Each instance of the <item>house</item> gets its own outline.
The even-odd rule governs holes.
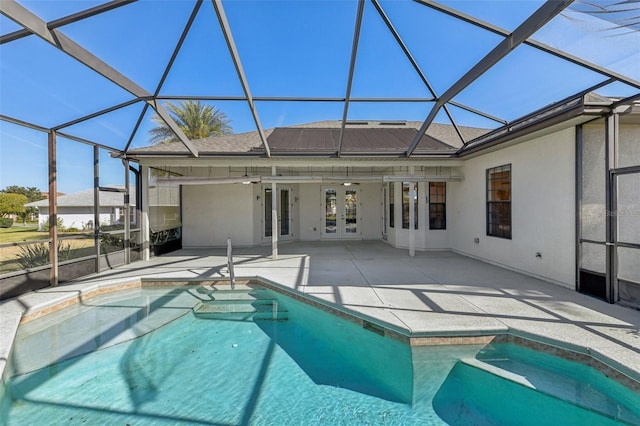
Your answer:
[[[93,229],[95,220],[94,211],[94,189],[89,189],[77,192],[58,196],[57,214],[64,228],[75,228],[79,230]],[[124,223],[125,205],[123,192],[116,192],[123,190],[123,186],[107,186],[113,191],[100,191],[99,200],[99,220],[101,225],[114,225]],[[35,207],[38,211],[39,229],[43,230],[49,223],[49,199],[42,200],[25,204],[26,207]],[[136,223],[135,206],[135,191],[130,195],[131,203],[131,217],[132,223]]]
[[[221,247],[229,237],[236,246],[270,245],[276,258],[278,244],[289,241],[317,241],[341,239],[382,240],[413,255],[416,250],[450,250],[601,297],[636,304],[640,301],[640,260],[637,253],[640,231],[636,213],[640,210],[640,109],[637,103],[618,109],[616,101],[592,93],[577,96],[535,112],[494,131],[434,124],[418,139],[420,123],[359,121],[345,123],[328,121],[264,130],[270,153],[268,157],[258,132],[214,137],[193,141],[199,157],[188,156],[182,143],[167,143],[128,151],[127,157],[141,164],[144,176],[150,176],[157,188],[180,188],[182,248]],[[610,166],[615,187],[608,191],[604,176]],[[604,153],[615,145],[616,163]],[[614,282],[610,279],[612,258],[616,266]],[[613,250],[606,242],[613,238],[618,242]],[[405,154],[414,141],[411,156]],[[614,218],[619,227],[611,227]],[[607,131],[615,126],[615,134]]]

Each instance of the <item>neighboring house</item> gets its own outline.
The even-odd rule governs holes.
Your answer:
[[[93,207],[94,201],[94,189],[88,189],[82,191],[65,195],[59,195],[57,199],[58,216],[65,228],[76,228],[80,230],[93,229],[95,220]],[[100,224],[105,225],[111,225],[124,223],[124,194],[120,192],[114,192],[100,191],[100,209],[99,216]],[[40,230],[47,226],[49,219],[49,200],[46,199],[25,204],[26,207],[36,207],[38,211],[38,219]],[[132,223],[135,223],[135,192],[130,195],[131,203],[131,215]],[[113,188],[122,189],[122,186],[110,186]]]
[[[640,104],[618,109],[614,100],[588,93],[557,103],[493,131],[436,124],[431,124],[425,137],[415,138],[422,123],[351,121],[342,130],[340,121],[326,122],[265,130],[266,145],[257,132],[213,137],[192,142],[199,155],[191,158],[182,143],[165,143],[128,151],[127,158],[138,163],[156,188],[168,187],[178,189],[183,248],[223,247],[228,237],[238,246],[272,244],[275,256],[279,241],[364,240],[383,239],[393,246],[408,249],[410,256],[416,250],[450,250],[519,271],[607,299],[640,303],[640,260],[638,255],[640,223],[637,219],[640,208]],[[607,169],[618,177],[608,185],[604,180]],[[171,172],[171,177],[158,177],[158,171],[147,173],[150,168]],[[606,146],[613,146],[617,159],[605,156]],[[144,209],[150,214],[150,227],[154,229],[152,207]],[[605,236],[605,229],[619,233],[613,237]],[[612,238],[616,241],[617,250],[607,242]],[[615,218],[619,228],[610,225]],[[616,133],[605,131],[615,126]]]

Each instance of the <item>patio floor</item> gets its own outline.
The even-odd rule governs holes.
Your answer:
[[[417,252],[415,257],[408,257],[408,250],[396,249],[380,241],[357,241],[353,242],[321,242],[280,244],[278,260],[271,259],[271,247],[234,248],[235,277],[258,277],[369,317],[392,327],[407,330],[414,335],[465,336],[506,332],[590,353],[610,360],[613,366],[640,382],[640,311],[604,302],[578,293],[572,290],[448,251]],[[118,281],[130,277],[153,279],[211,279],[227,277],[225,249],[185,250],[120,267],[66,286],[39,291],[37,295],[25,296],[0,306],[2,315],[25,307],[34,308],[35,298],[45,297],[48,292],[64,293],[65,289],[77,291],[77,287]],[[3,317],[1,330],[2,342],[12,341],[11,325]]]

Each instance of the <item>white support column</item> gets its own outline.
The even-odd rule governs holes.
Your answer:
[[[141,253],[143,261],[148,261],[150,257],[150,239],[149,216],[149,166],[140,166],[141,192],[141,206],[139,207],[140,211],[140,234],[142,253]]]
[[[273,260],[278,258],[278,236],[279,232],[278,207],[277,202],[278,198],[277,193],[277,185],[275,181],[271,183],[272,195],[272,256]],[[272,165],[272,176],[276,176],[276,167]]]
[[[415,255],[415,196],[415,182],[409,182],[409,247],[409,255],[414,258]],[[409,166],[409,173],[412,177],[414,174],[414,166]]]

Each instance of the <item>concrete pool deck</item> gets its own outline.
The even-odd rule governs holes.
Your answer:
[[[321,242],[280,244],[278,259],[272,260],[270,247],[234,248],[235,275],[239,278],[259,278],[370,319],[413,336],[476,336],[508,333],[588,354],[597,359],[606,359],[609,365],[640,382],[640,311],[604,302],[578,293],[573,290],[448,251],[417,252],[415,257],[409,257],[407,250],[393,248],[383,242],[369,241]],[[179,250],[144,262],[137,262],[54,288],[43,289],[0,304],[0,370],[4,369],[18,325],[24,315],[42,314],[53,304],[75,303],[80,295],[123,284],[135,279],[165,281],[180,280],[213,280],[226,278],[226,251],[222,249]]]

